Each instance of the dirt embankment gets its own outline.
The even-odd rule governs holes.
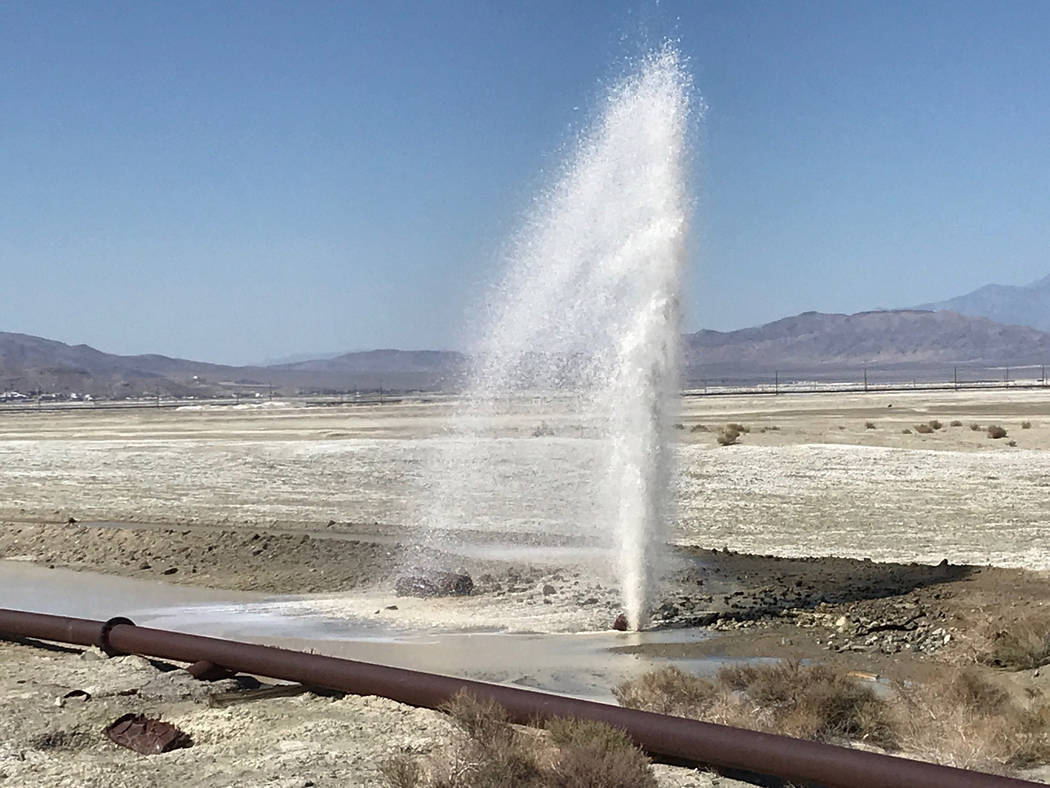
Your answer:
[[[235,590],[280,593],[339,592],[371,584],[397,570],[400,550],[395,546],[365,541],[328,539],[260,531],[199,529],[90,527],[73,524],[7,524],[0,527],[0,558],[30,560],[41,565],[90,570],[169,582]]]
[[[704,625],[718,632],[718,637],[692,642],[628,646],[617,651],[673,659],[715,657],[745,658],[773,657],[815,660],[900,681],[921,680],[945,664],[973,667],[1021,697],[1050,696],[1050,672],[1039,666],[1050,661],[1050,575],[1045,572],[984,566],[893,564],[837,558],[791,559],[691,549],[698,562],[680,576],[679,589],[668,594],[657,620],[667,626]]]
[[[352,525],[332,523],[314,530],[321,535],[243,529],[236,530],[201,527],[166,528],[157,526],[105,527],[70,524],[0,524],[0,559],[17,559],[48,567],[92,571],[135,578],[218,589],[279,594],[346,594],[350,592],[376,592],[394,598],[397,578],[415,572],[416,565],[466,573],[473,578],[473,601],[509,606],[534,606],[544,609],[571,606],[591,612],[589,628],[611,625],[619,610],[619,596],[606,578],[597,578],[579,568],[464,556],[416,546],[406,548],[388,533],[362,534],[362,529]]]

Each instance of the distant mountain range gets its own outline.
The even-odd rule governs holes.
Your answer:
[[[702,330],[684,337],[687,382],[765,378],[776,370],[796,376],[856,378],[860,367],[943,375],[949,367],[1016,366],[1050,363],[1050,276],[1024,287],[989,285],[961,297],[912,309],[863,312],[851,315],[808,312],[755,327],[726,332]],[[0,391],[77,393],[108,397],[133,397],[157,394],[211,396],[220,393],[245,393],[274,389],[283,394],[385,389],[394,391],[458,389],[470,360],[461,353],[446,351],[373,350],[262,366],[227,366],[154,355],[121,356],[105,353],[85,345],[73,345],[21,334],[0,332]]]
[[[852,315],[809,312],[756,327],[728,332],[700,331],[685,337],[687,376],[693,380],[768,374],[775,370],[832,378],[836,372],[858,371],[863,367],[891,370],[938,371],[943,377],[951,367],[1014,366],[1050,363],[1050,333],[1023,326],[1008,325],[947,311],[891,310],[856,313]]]
[[[919,305],[916,309],[939,310],[948,310],[967,316],[982,317],[1001,323],[1028,326],[1050,332],[1050,275],[1027,285],[1016,286],[989,284],[963,295],[943,301]]]
[[[467,359],[463,354],[447,351],[406,351],[390,349],[374,350],[348,353],[329,358],[316,359],[276,365],[268,369],[315,373],[319,372],[364,374],[368,373],[380,375],[395,372],[430,375],[447,373],[461,368]]]
[[[149,396],[159,394],[179,396],[269,392],[270,387],[288,393],[387,389],[394,390],[438,389],[457,386],[464,359],[461,354],[432,351],[379,350],[345,354],[334,358],[267,366],[226,366],[156,355],[123,356],[105,353],[86,345],[73,345],[22,334],[0,332],[0,391],[75,393],[117,398]]]

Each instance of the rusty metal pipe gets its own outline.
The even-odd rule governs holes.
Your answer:
[[[842,788],[1018,788],[1036,783],[907,759],[624,708],[523,689],[259,645],[135,626],[123,618],[106,622],[0,609],[0,635],[100,646],[110,652],[135,654],[192,663],[204,660],[229,669],[361,695],[379,695],[414,706],[435,708],[462,690],[504,706],[515,723],[530,724],[559,716],[595,720],[623,730],[649,754],[691,762],[779,777],[790,781]]]

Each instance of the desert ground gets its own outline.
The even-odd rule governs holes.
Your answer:
[[[708,674],[725,662],[786,657],[830,662],[881,681],[918,682],[947,665],[974,665],[1017,698],[1042,698],[1050,689],[1039,669],[1009,670],[984,657],[993,633],[1039,618],[1050,602],[1050,549],[1050,393],[1036,390],[684,398],[678,428],[675,509],[651,633],[610,633],[621,603],[602,526],[585,527],[590,502],[577,499],[579,475],[596,458],[587,420],[557,407],[530,407],[492,416],[486,428],[499,491],[468,499],[424,534],[433,467],[444,446],[463,440],[449,425],[453,401],[418,399],[383,405],[305,408],[293,402],[117,411],[0,411],[0,606],[102,618],[128,614],[138,622],[287,645],[607,699],[613,684],[665,663]],[[3,714],[0,780],[76,785],[113,784],[118,765],[123,779],[171,784],[195,773],[207,784],[382,784],[374,764],[392,752],[428,753],[450,734],[441,716],[380,700],[302,695],[216,709],[204,689],[131,656],[109,660],[9,643],[1,646]],[[96,734],[105,721],[129,709],[161,714],[194,735],[195,747],[147,759],[119,750]],[[424,600],[397,596],[393,579],[418,563],[436,561],[473,576],[476,591],[469,597]],[[663,785],[731,785],[727,778],[661,765],[657,777]],[[93,701],[55,706],[57,696],[90,683]],[[718,445],[718,432],[729,422],[746,426],[734,445]],[[990,425],[1002,426],[1007,436],[990,438]]]

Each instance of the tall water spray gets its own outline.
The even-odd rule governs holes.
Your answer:
[[[456,439],[436,464],[427,519],[435,531],[470,524],[454,523],[468,507],[506,483],[491,426],[501,413],[560,403],[589,425],[579,436],[594,448],[582,456],[554,444],[551,453],[535,453],[536,465],[564,462],[564,469],[549,475],[554,485],[571,479],[573,501],[536,515],[539,528],[557,527],[564,533],[605,533],[616,548],[625,614],[632,629],[646,627],[655,573],[670,519],[671,431],[678,398],[680,317],[678,296],[687,230],[686,135],[690,85],[677,53],[670,46],[642,59],[635,71],[610,90],[599,118],[579,142],[559,181],[542,197],[514,246],[503,282],[489,298],[474,347],[472,383],[456,418]],[[531,501],[542,511],[549,493],[535,488]],[[519,504],[529,506],[530,497],[522,495]]]

